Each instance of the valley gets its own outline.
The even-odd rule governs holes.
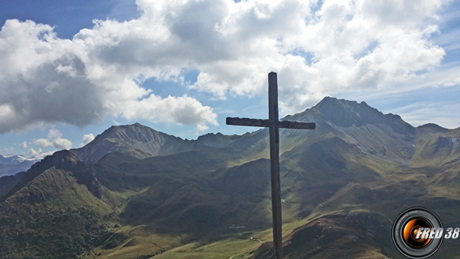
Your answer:
[[[185,140],[153,130],[140,124],[110,127],[83,148],[59,151],[35,164],[27,172],[0,178],[0,258],[255,258],[272,258],[273,250],[272,244],[268,130],[264,129],[241,135],[206,134],[195,140]],[[445,226],[460,226],[460,128],[450,130],[431,124],[414,127],[403,121],[398,115],[384,114],[366,104],[326,97],[319,104],[298,114],[287,116],[282,119],[317,123],[314,131],[284,129],[280,131],[280,163],[283,215],[283,254],[288,258],[403,258],[392,244],[391,235],[393,220],[405,209],[415,206],[426,207],[437,214]],[[459,258],[458,240],[446,240],[433,258]]]

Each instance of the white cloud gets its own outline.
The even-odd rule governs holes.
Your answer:
[[[83,136],[83,140],[80,146],[82,147],[86,145],[92,141],[93,141],[95,137],[94,136],[92,133],[88,133],[90,134],[86,134]]]
[[[58,138],[53,141],[53,145],[55,148],[62,149],[67,149],[67,150],[71,148],[72,146],[72,142],[66,139]]]
[[[415,126],[417,126],[429,123],[435,123],[444,127],[452,129],[459,128],[460,124],[460,120],[457,115],[460,108],[460,104],[456,103],[455,104],[449,103],[435,102],[426,103],[428,102],[417,102],[412,104],[401,107],[394,110],[394,112],[401,116],[404,120],[408,121]],[[440,114],[439,112],[440,110],[445,111]]]
[[[53,140],[61,138],[64,135],[58,130],[54,129],[50,129],[48,133],[48,139]]]
[[[283,113],[293,113],[315,103],[325,95],[364,88],[387,89],[391,84],[421,78],[438,66],[446,52],[431,41],[430,34],[439,32],[437,25],[439,21],[438,13],[445,1],[440,0],[426,1],[393,0],[389,1],[327,1],[316,11],[312,11],[317,1],[244,1],[237,3],[222,0],[182,1],[138,0],[141,17],[126,22],[96,21],[94,28],[81,30],[72,40],[64,40],[57,37],[50,26],[14,20],[7,21],[0,32],[0,91],[5,94],[0,95],[0,132],[18,131],[42,123],[61,122],[81,126],[98,121],[107,116],[121,116],[129,120],[144,119],[165,123],[196,125],[199,132],[211,125],[217,125],[216,116],[211,107],[205,106],[191,96],[161,97],[141,86],[143,80],[153,77],[160,81],[183,82],[182,69],[194,69],[199,71],[197,82],[189,87],[210,93],[224,100],[229,94],[254,95],[266,93],[266,77],[268,72],[277,70],[280,89],[280,105]],[[306,53],[307,59],[297,53]]]
[[[56,151],[44,152],[40,147],[37,151],[32,148],[31,148],[28,153],[29,158],[31,159],[35,159],[40,160],[38,159],[42,159],[46,156],[51,155]]]
[[[24,149],[28,148],[27,141],[25,141],[21,143],[20,144],[19,146],[23,149]]]
[[[53,144],[50,140],[46,139],[41,138],[43,139],[38,139],[34,141],[34,145],[42,147],[48,147],[53,146]]]
[[[150,97],[137,102],[131,102],[126,104],[120,112],[126,119],[144,119],[166,123],[190,124],[194,124],[197,126],[197,130],[201,132],[207,129],[206,123],[217,125],[216,118],[217,117],[210,107],[204,106],[196,100],[187,96],[183,96],[177,98],[169,96],[166,98],[162,99],[156,96],[151,95]]]
[[[42,147],[50,147],[52,146],[59,149],[69,149],[72,147],[72,143],[70,140],[62,138],[63,134],[58,130],[54,129],[50,129],[48,133],[48,139],[43,139],[45,138],[34,140],[34,145]]]

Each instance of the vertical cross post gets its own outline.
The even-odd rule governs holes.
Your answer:
[[[271,187],[272,207],[273,238],[274,242],[276,258],[282,258],[282,219],[281,196],[279,160],[279,134],[278,121],[279,117],[278,110],[278,95],[277,74],[273,72],[268,74],[269,88],[268,94],[269,96],[269,120],[273,124],[269,127],[270,149]]]
[[[272,206],[273,234],[274,248],[276,259],[282,259],[282,221],[281,194],[280,179],[279,156],[279,128],[306,129],[315,129],[316,125],[312,123],[289,121],[279,121],[278,106],[278,94],[277,75],[274,71],[268,74],[269,88],[268,92],[269,98],[269,119],[267,120],[242,118],[226,117],[226,125],[254,126],[259,127],[269,127],[270,143],[271,186]]]

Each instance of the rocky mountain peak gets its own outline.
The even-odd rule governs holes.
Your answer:
[[[137,141],[135,140],[143,141],[147,141],[151,138],[157,138],[170,135],[160,132],[138,123],[129,125],[113,126],[103,132],[100,136],[103,138],[118,138],[129,141]]]
[[[347,101],[349,100],[339,99],[332,97],[326,97],[316,105],[309,109],[308,109],[301,113],[291,116],[286,116],[286,119],[291,120],[310,121],[314,121],[318,123],[325,123],[343,128],[348,128],[353,126],[358,127],[365,125],[373,125],[380,128],[380,127],[389,128],[396,133],[407,135],[409,139],[415,132],[415,128],[403,120],[399,115],[391,114],[384,114],[380,111],[370,106],[365,102]]]
[[[368,123],[376,123],[383,120],[384,114],[376,109],[369,106],[367,103],[363,102],[359,103],[355,101],[351,101],[329,97],[325,97],[322,101],[312,108],[311,110],[315,111],[322,115],[323,117],[332,122],[338,126],[348,127],[353,125],[358,126]]]
[[[123,153],[139,159],[160,155],[168,155],[173,153],[177,150],[183,148],[189,142],[177,137],[160,132],[138,123],[130,125],[113,126],[108,129],[98,136],[90,143],[82,148],[70,150],[79,158],[84,161],[97,162],[108,153],[115,152]]]

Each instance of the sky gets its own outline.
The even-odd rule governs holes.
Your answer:
[[[280,115],[295,114],[313,106],[326,96],[365,102],[383,112],[397,114],[415,127],[430,122],[451,129],[460,126],[460,8],[460,1],[436,0],[339,0],[331,1],[261,0],[249,1],[213,0],[100,0],[62,1],[0,0],[0,155],[16,154],[31,157],[41,157],[59,149],[79,148],[111,126],[140,123],[160,131],[187,139],[194,139],[205,133],[242,134],[255,128],[225,126],[225,117],[267,118],[267,74],[272,71],[278,73]]]

